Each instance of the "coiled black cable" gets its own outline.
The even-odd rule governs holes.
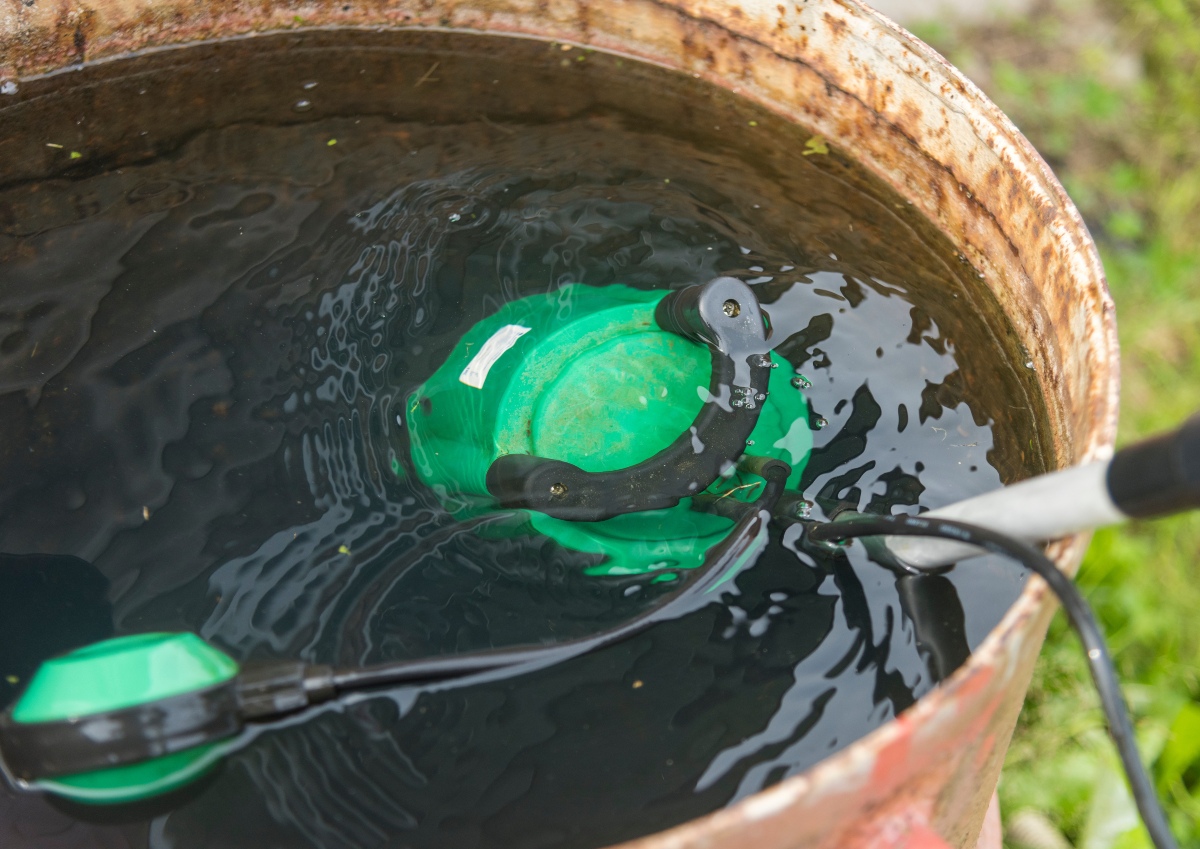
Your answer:
[[[1100,628],[1088,604],[1071,579],[1038,549],[1033,546],[987,529],[962,522],[914,516],[866,516],[855,513],[852,518],[839,519],[829,523],[808,525],[808,539],[817,542],[839,542],[858,538],[889,535],[933,537],[963,542],[1016,560],[1045,581],[1061,603],[1069,622],[1085,647],[1089,670],[1100,697],[1108,728],[1127,776],[1136,806],[1156,849],[1177,849],[1177,843],[1169,828],[1165,814],[1138,752],[1127,707],[1119,686],[1117,675]]]

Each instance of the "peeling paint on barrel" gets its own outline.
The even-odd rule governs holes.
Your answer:
[[[433,28],[520,35],[587,46],[679,69],[737,93],[813,130],[881,177],[942,230],[995,293],[1031,358],[1048,406],[1056,461],[1060,466],[1110,455],[1116,429],[1118,364],[1114,311],[1095,249],[1081,218],[1041,159],[1012,124],[968,81],[927,47],[856,0],[367,0],[57,0],[0,0],[0,92],[24,78],[148,49],[303,28]],[[686,849],[752,846],[761,849],[975,846],[1053,605],[1042,582],[1035,579],[970,661],[947,682],[895,720],[801,775],[694,822],[625,844],[625,849]],[[1051,554],[1067,570],[1076,568],[1086,541],[1077,537],[1052,545]]]

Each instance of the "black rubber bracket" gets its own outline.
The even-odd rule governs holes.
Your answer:
[[[242,731],[246,720],[264,719],[289,713],[335,696],[331,667],[282,662],[246,668],[235,678],[212,687],[184,693],[143,704],[61,720],[27,723],[12,720],[11,709],[0,715],[0,753],[11,776],[25,782],[77,774],[145,761],[231,737]]]
[[[771,363],[763,313],[751,287],[735,278],[724,277],[669,293],[656,308],[655,319],[659,326],[710,348],[712,367],[707,399],[690,428],[659,453],[632,467],[594,474],[567,462],[524,455],[506,455],[493,462],[486,475],[487,489],[502,507],[535,510],[557,518],[581,521],[597,521],[632,512],[671,507],[709,487],[728,466],[742,456],[765,399]]]

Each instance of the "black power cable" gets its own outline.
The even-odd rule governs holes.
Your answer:
[[[1178,849],[1150,778],[1139,756],[1127,707],[1119,686],[1117,675],[1100,628],[1088,604],[1071,579],[1037,548],[988,529],[960,522],[912,516],[866,516],[855,513],[852,518],[839,519],[829,523],[808,525],[808,539],[817,542],[839,542],[857,538],[889,535],[933,537],[971,544],[987,551],[1012,558],[1043,579],[1059,599],[1071,625],[1084,645],[1090,673],[1098,691],[1110,734],[1122,762],[1137,808],[1156,849]]]
[[[557,663],[608,646],[638,634],[656,623],[676,618],[712,601],[707,594],[743,567],[745,559],[762,547],[756,543],[762,538],[791,471],[789,464],[764,458],[747,457],[738,465],[764,478],[763,491],[754,502],[744,503],[729,499],[741,517],[727,537],[710,551],[701,567],[682,581],[680,588],[662,604],[616,626],[593,635],[546,645],[525,645],[459,655],[393,662],[362,668],[333,670],[331,680],[332,688],[338,692],[389,684],[443,681],[536,663]]]
[[[211,687],[76,718],[30,723],[13,721],[10,710],[0,714],[0,768],[25,782],[137,763],[236,736],[248,722],[267,721],[337,697],[341,693],[384,685],[407,684],[428,687],[468,686],[484,674],[517,675],[583,655],[629,638],[662,621],[678,618],[719,600],[712,593],[751,564],[766,545],[771,518],[791,471],[789,464],[769,458],[743,457],[737,467],[764,478],[763,491],[753,503],[738,503],[735,523],[727,537],[708,551],[702,566],[686,575],[665,602],[621,624],[589,636],[551,644],[520,645],[479,652],[388,663],[360,668],[337,669],[294,661],[280,661],[245,668],[235,677]],[[441,541],[493,518],[489,517],[448,526],[428,536],[400,569],[409,569]]]

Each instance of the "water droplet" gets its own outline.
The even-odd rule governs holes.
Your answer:
[[[814,420],[813,425],[817,430],[825,428],[828,424],[828,421],[823,417],[819,416]]]
[[[7,80],[0,84],[0,94],[9,95],[14,95],[18,93],[19,89],[18,85],[15,81]]]
[[[798,389],[807,389],[812,388],[812,383],[805,375],[799,374],[791,379],[791,384],[792,386]]]
[[[746,444],[749,447],[754,445],[755,444],[755,440],[748,440]]]
[[[311,110],[313,105],[308,99],[302,99],[295,102],[292,109],[297,112],[305,112]]]
[[[302,88],[307,91],[314,89],[318,85],[318,81],[308,81],[302,84]]]
[[[755,400],[760,401],[761,401],[765,400],[766,396],[766,395],[762,393],[759,393],[755,396]]]
[[[796,505],[795,510],[796,516],[803,519],[807,519],[811,517],[813,510],[813,504],[811,501],[803,500]]]
[[[1025,363],[1025,367],[1029,369],[1034,369],[1034,364],[1032,361],[1028,361]]]
[[[460,221],[462,216],[458,213],[451,213],[449,216],[449,221],[453,223]]]
[[[733,407],[741,408],[745,406],[745,401],[739,398],[740,399],[734,399],[731,403]]]

